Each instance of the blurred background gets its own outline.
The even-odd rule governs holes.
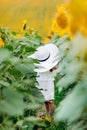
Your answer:
[[[5,27],[10,27],[12,31],[13,30],[16,31],[20,31],[24,20],[27,20],[27,22],[30,28],[32,28],[38,31],[39,35],[43,36],[44,37],[46,36],[49,31],[51,26],[52,20],[54,17],[54,15],[57,9],[57,5],[59,4],[61,0],[35,0],[37,1],[33,0],[0,0],[0,25],[4,26]]]

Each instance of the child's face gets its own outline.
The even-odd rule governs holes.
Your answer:
[[[51,70],[50,68],[50,72],[52,72],[57,69],[57,66],[54,66]]]

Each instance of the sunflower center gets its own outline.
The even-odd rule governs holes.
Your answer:
[[[64,16],[66,15],[62,13],[58,16],[57,17],[57,21],[56,19],[58,26],[59,26],[63,29],[67,27],[68,25],[68,20],[66,16]]]

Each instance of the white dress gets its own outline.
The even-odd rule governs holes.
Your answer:
[[[47,72],[39,73],[37,73],[37,78],[38,84],[37,88],[40,89],[45,99],[45,101],[53,100],[54,98],[54,78],[52,76],[52,72],[48,71]]]

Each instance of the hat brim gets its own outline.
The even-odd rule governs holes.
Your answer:
[[[46,44],[45,46],[48,50],[50,52],[50,56],[48,60],[47,58],[47,60],[43,62],[39,62],[39,64],[37,63],[33,64],[35,65],[35,72],[44,72],[48,71],[54,67],[54,65],[55,67],[60,60],[59,57],[59,51],[57,47],[54,46],[56,45],[49,43],[51,44]],[[35,59],[35,54],[31,54],[33,55],[28,56],[28,58],[32,58]]]

